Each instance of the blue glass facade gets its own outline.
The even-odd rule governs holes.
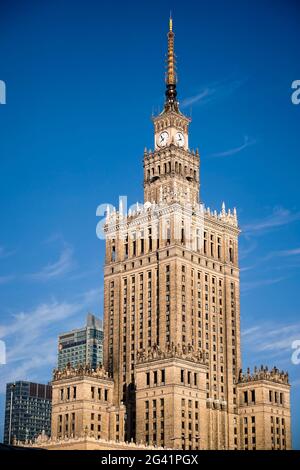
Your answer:
[[[4,428],[4,444],[12,444],[15,439],[24,442],[27,440],[33,440],[44,431],[49,437],[51,432],[51,404],[52,390],[50,385],[41,384],[25,381],[17,381],[14,383],[8,383],[6,387],[5,417]]]
[[[86,326],[82,328],[74,330],[59,336],[58,347],[58,369],[62,370],[66,367],[68,363],[75,367],[79,364],[90,364],[92,368],[96,368],[98,365],[103,363],[103,335],[102,322],[93,315],[88,313]]]

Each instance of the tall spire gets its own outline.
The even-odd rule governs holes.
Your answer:
[[[174,49],[174,37],[175,35],[173,31],[173,20],[171,14],[169,21],[168,42],[167,66],[166,81],[166,91],[165,96],[166,94],[165,109],[166,111],[173,110],[179,112],[178,103],[176,98],[177,96],[176,85],[177,81],[176,68],[176,63]]]

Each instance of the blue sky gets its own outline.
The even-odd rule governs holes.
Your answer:
[[[88,310],[103,315],[103,267],[104,243],[96,238],[96,207],[102,203],[117,203],[119,195],[127,195],[130,203],[142,200],[142,157],[144,147],[154,147],[151,114],[162,108],[164,89],[164,62],[169,11],[173,12],[179,81],[178,90],[182,111],[192,115],[190,130],[190,146],[201,150],[201,197],[207,206],[219,210],[223,199],[228,207],[236,206],[242,231],[240,242],[242,347],[244,367],[265,364],[289,370],[292,385],[293,445],[300,449],[300,406],[296,399],[300,386],[300,366],[291,362],[293,340],[300,339],[299,296],[300,240],[299,151],[300,107],[291,103],[291,82],[300,78],[299,61],[299,6],[296,1],[154,1],[133,2],[61,1],[2,1],[1,5],[0,26],[0,79],[6,82],[7,103],[0,106],[0,336],[7,344],[7,365],[0,365],[0,433],[2,429],[5,382],[13,379],[49,380],[56,361],[56,341],[58,333],[82,325]]]

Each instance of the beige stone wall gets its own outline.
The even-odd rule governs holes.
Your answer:
[[[71,438],[67,438],[59,440],[52,439],[48,439],[42,436],[40,436],[35,443],[30,444],[18,443],[15,445],[23,446],[30,448],[36,448],[50,450],[121,450],[126,450],[124,451],[133,450],[133,451],[140,450],[148,451],[159,450],[162,448],[150,446],[137,445],[133,443],[121,442],[117,442],[113,440],[109,441],[102,439],[97,439],[90,436],[79,437]]]
[[[79,437],[86,433],[99,439],[124,441],[124,425],[125,407],[121,404],[114,406],[113,401],[113,394],[114,384],[111,379],[105,379],[83,376],[62,379],[53,382],[52,415],[52,435],[53,439],[68,438],[75,436]]]
[[[274,450],[291,449],[291,438],[290,405],[290,386],[283,384],[265,380],[255,382],[253,381],[238,384],[239,416],[240,428],[241,449]],[[245,393],[247,398],[245,400]]]
[[[205,352],[208,363],[208,370],[203,378],[206,406],[201,410],[203,423],[200,442],[201,448],[218,449],[237,449],[245,447],[237,385],[241,361],[240,318],[240,294],[238,256],[238,241],[239,231],[236,211],[226,211],[224,204],[220,213],[212,212],[201,205],[199,193],[200,173],[200,153],[191,151],[188,147],[178,148],[170,141],[166,147],[144,152],[144,200],[148,203],[127,214],[115,212],[107,217],[106,229],[106,259],[104,273],[104,366],[114,377],[114,401],[116,405],[125,402],[127,416],[125,437],[145,441],[144,423],[140,417],[144,413],[138,400],[145,400],[140,384],[141,369],[136,365],[138,352],[158,345],[163,352],[172,344],[182,347],[192,346]],[[166,385],[159,390],[167,396],[168,419],[166,416],[167,429],[164,433],[164,440],[170,445],[183,446],[174,436],[179,422],[178,405],[181,389],[174,385],[168,389]],[[154,119],[156,137],[164,129],[169,129],[171,137],[178,130],[183,131],[187,142],[189,120],[184,119],[183,114],[172,111],[163,113]],[[263,430],[258,439],[259,445],[269,447],[267,417],[260,424]],[[184,439],[190,445],[190,429],[183,429]],[[289,425],[286,424],[286,447],[289,447],[290,436]],[[153,424],[150,419],[149,428],[153,434]],[[151,392],[157,394],[159,388],[155,387]]]
[[[169,448],[186,449],[202,449],[207,447],[206,391],[206,380],[207,366],[176,357],[174,358],[158,359],[136,365],[136,401],[137,405],[136,412],[137,424],[136,437],[137,443],[162,445]],[[164,381],[162,381],[162,370],[163,374]]]

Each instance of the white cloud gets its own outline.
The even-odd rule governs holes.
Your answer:
[[[0,246],[0,260],[1,258],[5,258],[9,257],[15,253],[15,250],[8,251],[4,246]]]
[[[268,254],[264,259],[265,260],[277,257],[287,257],[300,255],[300,248],[290,248],[292,249],[274,251]]]
[[[246,80],[223,80],[225,81],[214,82],[207,86],[202,88],[198,93],[192,96],[186,98],[182,100],[181,105],[182,109],[183,109],[196,104],[198,105],[202,105],[214,100],[218,99],[223,98],[230,95],[243,84]]]
[[[287,225],[295,221],[300,220],[300,212],[293,212],[288,209],[281,207],[275,207],[272,212],[273,213],[264,218],[248,224],[243,225],[241,230],[248,235],[258,235],[264,233],[273,229]]]
[[[12,275],[8,275],[6,276],[0,276],[0,285],[3,284],[5,284],[10,282],[16,277]]]
[[[241,283],[241,292],[245,292],[258,288],[269,285],[272,285],[280,282],[284,280],[286,278],[282,277],[278,277],[280,278],[259,279],[261,280],[247,281]]]
[[[54,279],[59,278],[73,270],[75,266],[75,262],[73,256],[73,250],[69,245],[65,245],[60,255],[58,260],[43,267],[39,272],[26,275],[28,279],[39,281],[45,281]]]
[[[202,101],[203,101],[209,97],[214,95],[215,94],[215,90],[214,89],[206,88],[199,93],[193,96],[186,98],[182,101],[181,106],[183,108],[185,108],[194,104],[199,103]]]
[[[243,343],[248,351],[255,354],[258,353],[274,357],[286,356],[290,360],[293,351],[292,348],[292,344],[294,340],[300,339],[300,322],[285,325],[279,324],[274,328],[274,324],[264,324],[246,329],[247,330],[242,331]]]
[[[253,145],[257,142],[253,139],[249,139],[249,137],[248,136],[244,136],[244,142],[241,144],[237,146],[227,150],[220,152],[214,153],[207,156],[211,158],[220,157],[226,157],[234,155],[239,153],[248,147]]]
[[[84,324],[87,313],[96,299],[101,296],[101,289],[90,289],[89,291],[78,294],[74,300],[70,302],[66,301],[60,302],[53,300],[47,303],[42,303],[31,310],[18,312],[10,317],[9,321],[5,324],[0,324],[0,338],[6,342],[7,361],[6,365],[1,366],[1,385],[0,394],[6,382],[19,379],[42,380],[38,377],[45,377],[45,369],[49,370],[56,366],[57,348],[57,344],[58,334],[73,328],[75,324],[79,326]],[[49,375],[48,380],[52,379]]]

